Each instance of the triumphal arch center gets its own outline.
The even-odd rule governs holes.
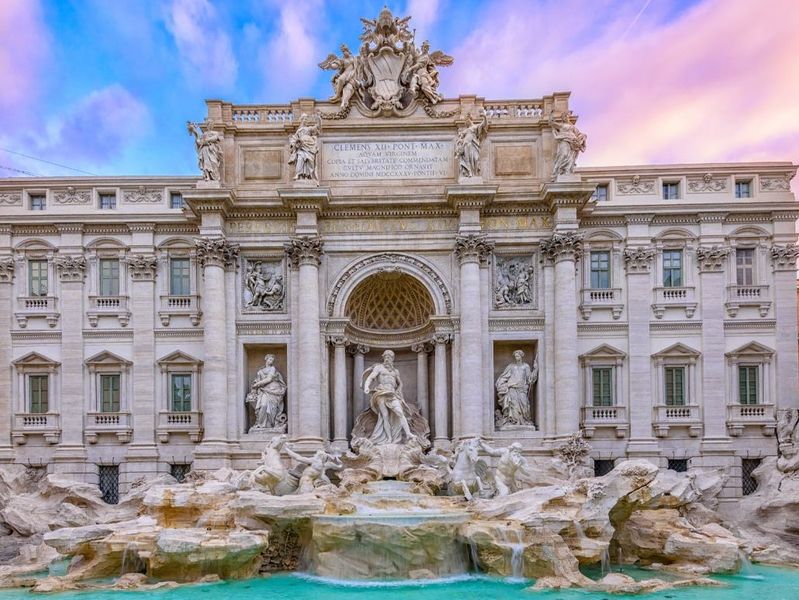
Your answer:
[[[624,457],[648,458],[663,468],[726,466],[730,475],[724,497],[733,501],[756,460],[775,453],[778,410],[798,405],[795,224],[799,210],[789,184],[797,169],[790,163],[697,164],[579,168],[580,155],[591,141],[570,109],[568,92],[521,100],[492,100],[474,94],[444,99],[439,90],[439,72],[458,59],[413,36],[408,21],[386,12],[364,21],[364,34],[320,63],[333,77],[329,100],[300,99],[284,105],[240,105],[208,100],[205,121],[189,124],[201,174],[195,177],[13,178],[0,182],[0,458],[92,481],[117,479],[121,489],[142,475],[221,467],[252,468],[268,441],[284,433],[295,452],[307,454],[327,445],[343,451],[355,440],[446,449],[461,439],[480,437],[496,447],[519,443],[526,455],[547,455],[569,435],[582,430],[598,472]]]

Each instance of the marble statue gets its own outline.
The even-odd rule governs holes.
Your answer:
[[[265,311],[278,311],[284,309],[285,289],[283,275],[279,265],[269,268],[260,261],[248,264],[245,276],[244,305],[248,308],[255,308]]]
[[[463,495],[467,500],[471,500],[475,494],[479,497],[490,497],[492,493],[490,478],[490,471],[486,463],[478,456],[481,445],[480,439],[475,438],[460,441],[453,452],[453,461],[449,471],[449,480],[448,491],[449,495]]]
[[[406,62],[407,66],[402,73],[401,81],[407,82],[409,93],[415,98],[419,92],[432,104],[440,102],[443,98],[437,91],[439,83],[439,73],[436,66],[449,66],[453,61],[452,57],[446,55],[440,51],[430,52],[430,45],[427,40],[422,43],[421,49],[417,50],[412,45],[409,58]]]
[[[581,430],[572,434],[563,445],[556,449],[555,454],[557,458],[561,460],[568,470],[570,480],[576,479],[580,472],[580,467],[584,467],[586,459],[590,456],[591,447],[585,440]]]
[[[274,366],[275,358],[273,354],[267,354],[264,359],[266,363],[257,373],[247,397],[246,402],[254,406],[256,418],[255,424],[250,428],[250,432],[261,430],[278,430],[285,431],[287,417],[284,411],[284,399],[286,391],[286,385],[282,375]]]
[[[362,437],[354,439],[351,444],[353,450],[344,454],[341,458],[344,468],[340,475],[340,487],[351,492],[356,490],[370,482],[379,480],[383,472],[382,456],[378,448],[369,438]]]
[[[386,350],[382,356],[384,361],[365,370],[363,374],[363,385],[364,393],[370,397],[370,408],[376,415],[376,422],[369,438],[376,444],[398,444],[414,436],[410,428],[408,418],[410,411],[404,399],[401,380],[399,372],[394,366],[394,351]],[[372,387],[373,382],[377,385]]]
[[[455,145],[455,154],[459,168],[459,173],[461,177],[475,177],[480,175],[480,157],[481,143],[487,132],[488,126],[488,122],[485,111],[481,111],[482,120],[476,122],[472,119],[471,115],[467,116],[467,122],[465,126],[459,129]]]
[[[777,410],[777,419],[776,432],[778,447],[778,452],[777,469],[783,473],[792,473],[799,470],[799,444],[797,444],[797,423],[799,423],[799,410],[792,408]]]
[[[342,109],[347,108],[353,96],[356,92],[362,75],[361,57],[353,55],[346,44],[342,44],[340,48],[343,56],[339,57],[332,53],[318,66],[324,70],[337,70],[331,81],[335,93],[329,98],[329,102],[339,102]]]
[[[494,473],[494,483],[497,496],[505,496],[530,486],[525,484],[531,480],[530,466],[522,453],[522,445],[516,442],[505,448],[494,448],[480,439],[480,448],[490,456],[499,458]]]
[[[496,308],[504,308],[522,306],[533,304],[533,292],[532,288],[534,268],[530,260],[521,258],[509,259],[496,258],[496,270],[494,292],[495,304]]]
[[[344,467],[339,457],[322,449],[318,450],[310,457],[305,457],[297,453],[287,443],[284,447],[287,454],[292,458],[301,464],[306,465],[301,474],[296,492],[299,494],[312,493],[315,489],[328,486],[334,487],[327,474],[328,470],[338,471]]]
[[[222,155],[222,134],[210,129],[207,122],[203,124],[199,124],[188,121],[187,126],[189,133],[193,135],[195,139],[195,144],[198,157],[198,165],[202,173],[204,181],[221,181]]]
[[[290,136],[289,141],[290,158],[289,163],[295,166],[294,180],[309,180],[313,181],[317,179],[316,162],[319,149],[318,138],[321,128],[321,119],[317,112],[316,123],[310,123],[308,115],[304,112],[300,117],[298,129]]]
[[[568,113],[563,115],[561,122],[555,120],[553,110],[549,117],[549,124],[553,131],[554,136],[557,143],[553,168],[553,177],[556,178],[560,175],[573,174],[578,154],[585,151],[586,147],[587,136],[578,129],[575,125],[570,122]]]
[[[291,494],[295,492],[299,483],[298,477],[286,467],[281,456],[281,452],[287,441],[286,434],[273,437],[262,454],[260,463],[252,473],[252,481],[257,484],[268,489],[273,495],[280,496]]]
[[[496,423],[498,428],[522,426],[527,427],[534,427],[532,417],[529,397],[531,388],[538,378],[538,363],[537,356],[534,360],[532,369],[528,364],[523,362],[524,352],[520,350],[513,351],[514,362],[508,365],[496,381],[499,408],[496,415]]]

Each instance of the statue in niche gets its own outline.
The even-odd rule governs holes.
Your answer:
[[[195,139],[195,144],[198,157],[198,165],[202,173],[204,181],[221,181],[222,151],[222,134],[210,129],[208,123],[199,124],[188,121],[187,126],[189,133],[193,135]]]
[[[274,355],[268,353],[265,357],[265,364],[257,373],[250,390],[246,398],[246,402],[254,406],[256,419],[255,424],[250,428],[250,432],[257,431],[285,431],[287,418],[284,409],[284,399],[286,391],[286,384],[281,374],[274,365],[275,359]]]
[[[554,114],[554,110],[549,117],[549,124],[552,129],[557,144],[553,168],[553,177],[556,178],[560,175],[573,173],[575,169],[577,156],[580,152],[584,152],[586,148],[587,136],[578,129],[575,125],[570,122],[568,114],[564,114],[560,122],[555,121]]]
[[[289,145],[290,155],[289,164],[295,165],[295,173],[294,180],[308,180],[313,181],[317,179],[316,170],[316,161],[319,149],[318,142],[318,137],[321,130],[321,118],[317,112],[316,123],[309,123],[309,117],[305,112],[300,117],[298,129],[289,137]]]
[[[296,492],[298,494],[310,493],[319,488],[326,487],[335,488],[327,474],[328,470],[338,471],[344,467],[339,457],[325,450],[318,450],[310,457],[304,457],[296,452],[287,444],[284,447],[287,454],[301,464],[306,465],[299,479],[299,483]]]
[[[361,57],[353,55],[346,44],[341,44],[342,57],[338,57],[334,54],[329,54],[327,58],[317,66],[325,70],[337,70],[331,81],[335,92],[329,99],[330,102],[339,102],[342,109],[347,108],[363,77],[361,61]]]
[[[256,308],[266,311],[276,311],[284,309],[285,289],[281,265],[270,267],[259,261],[253,263],[248,263],[247,271],[245,277],[244,303],[246,308]]]
[[[507,366],[496,382],[496,387],[500,409],[496,411],[496,426],[500,429],[511,427],[520,427],[533,428],[534,426],[531,414],[529,396],[532,385],[538,380],[538,361],[536,356],[532,369],[527,363],[523,362],[524,352],[520,350],[513,351],[514,362]]]
[[[504,259],[497,258],[496,267],[496,278],[494,290],[495,304],[496,308],[503,308],[529,305],[533,303],[533,296],[532,287],[534,268],[528,259]]]
[[[402,444],[415,437],[420,439],[426,448],[429,444],[427,438],[429,434],[429,426],[416,405],[408,405],[403,397],[402,383],[398,369],[394,365],[394,351],[386,350],[382,356],[384,361],[365,370],[362,376],[364,393],[370,397],[370,407],[357,417],[352,434],[354,439],[365,437],[378,446],[393,444]]]
[[[481,143],[484,138],[488,128],[488,121],[485,111],[481,110],[482,121],[474,121],[470,115],[467,116],[467,122],[465,126],[459,129],[455,145],[455,155],[457,159],[459,168],[459,173],[461,177],[475,177],[480,175],[480,157]]]
[[[487,455],[499,458],[494,475],[494,481],[497,496],[505,496],[530,486],[531,474],[529,465],[522,453],[522,445],[516,442],[505,448],[494,448],[480,439],[480,447]]]

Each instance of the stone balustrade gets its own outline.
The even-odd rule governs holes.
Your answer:
[[[199,325],[202,314],[200,307],[200,295],[192,294],[194,295],[160,295],[160,308],[158,312],[162,325],[166,326],[170,325],[171,317],[176,316],[184,315],[189,317],[193,326]]]
[[[696,310],[697,304],[695,289],[693,286],[685,286],[681,287],[656,287],[652,290],[654,295],[653,306],[654,316],[659,319],[662,318],[667,308],[684,308],[686,318],[692,318]]]
[[[157,434],[160,441],[167,444],[171,434],[187,434],[192,442],[198,443],[201,440],[203,431],[202,422],[202,413],[198,411],[174,412],[176,411],[161,411],[158,416]]]
[[[760,426],[762,430],[763,435],[769,436],[774,434],[776,427],[776,407],[772,404],[729,404],[727,407],[727,426],[730,436],[737,437],[743,433],[746,426]]]
[[[60,414],[50,412],[48,413],[18,413],[14,415],[13,426],[11,434],[13,442],[18,445],[22,445],[26,443],[28,435],[42,435],[48,444],[56,444],[60,441],[61,431],[61,427]]]
[[[132,433],[132,418],[130,412],[89,412],[86,416],[85,430],[87,441],[92,444],[98,442],[98,434],[105,433],[115,434],[120,442],[125,443],[130,441]]]
[[[654,407],[653,426],[657,437],[668,437],[670,428],[676,426],[683,426],[688,427],[690,436],[695,437],[700,436],[702,429],[702,423],[701,410],[699,404],[687,404],[683,405],[658,405]]]
[[[596,429],[603,428],[610,428],[615,429],[615,433],[618,438],[623,438],[626,434],[629,426],[629,422],[626,406],[587,406],[582,408],[581,427],[586,438],[592,438]]]

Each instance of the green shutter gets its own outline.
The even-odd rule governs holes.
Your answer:
[[[46,296],[48,287],[47,268],[48,264],[46,260],[32,260],[28,262],[29,280],[29,296]]]
[[[170,260],[170,295],[177,296],[185,296],[190,294],[190,260],[187,258],[174,258]]]
[[[29,409],[31,413],[44,413],[48,412],[48,387],[49,379],[47,375],[32,375],[28,377],[29,389]]]
[[[101,399],[100,408],[101,412],[120,412],[120,375],[114,374],[112,375],[101,375]]]
[[[171,379],[172,412],[187,412],[191,411],[191,374],[172,374]]]
[[[665,404],[672,406],[680,406],[685,404],[685,383],[684,379],[685,367],[667,367],[664,369],[665,387]]]
[[[739,390],[739,404],[758,404],[758,366],[738,366]]]
[[[612,385],[612,368],[605,367],[603,368],[596,368],[592,369],[592,398],[594,406],[613,406]]]
[[[115,296],[119,295],[119,261],[116,259],[102,259],[100,262],[100,295],[105,296]]]

